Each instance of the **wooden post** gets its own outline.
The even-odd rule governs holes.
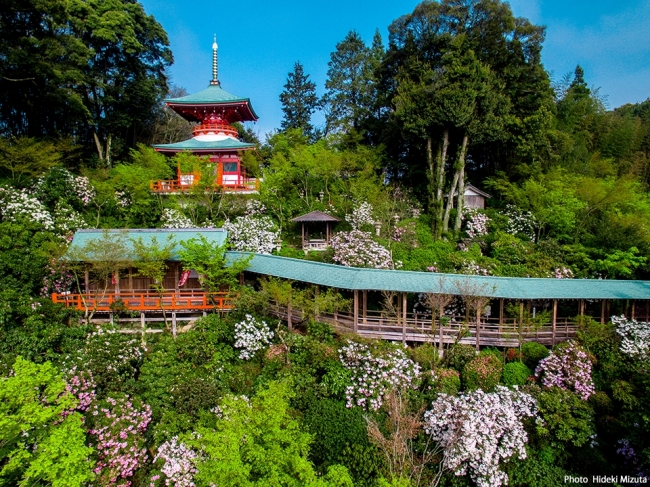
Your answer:
[[[87,294],[90,294],[89,279],[89,272],[90,271],[86,270],[84,272],[84,284],[85,288],[84,292]]]
[[[178,294],[180,293],[180,289],[179,285],[180,279],[179,270],[180,264],[176,263],[174,267],[174,279],[175,283],[174,285],[175,293]]]
[[[128,276],[129,288],[130,291],[133,291],[133,268],[131,267],[129,267],[129,272]]]
[[[353,314],[353,330],[356,334],[358,331],[358,317],[359,301],[358,290],[354,290],[353,295],[353,302],[354,300],[353,307],[354,305]]]
[[[606,300],[601,300],[601,318],[600,322],[601,324],[605,324],[605,316],[606,304]]]
[[[552,321],[552,345],[554,346],[556,342],[556,334],[557,316],[558,300],[554,298],[553,302]]]
[[[292,320],[292,312],[291,299],[288,303],[287,308],[287,321],[288,329],[291,331],[293,329]]]
[[[172,329],[173,337],[176,338],[177,334],[177,330],[176,311],[172,312]]]
[[[584,299],[580,299],[579,302],[579,315],[580,317],[584,316],[585,307],[585,303]]]
[[[303,221],[301,226],[302,232],[302,244],[304,250],[305,244],[305,224]]]
[[[239,275],[239,285],[242,286],[244,285],[244,274],[242,271]]]
[[[364,325],[366,323],[367,313],[367,290],[363,290],[362,293],[362,313],[363,321]]]
[[[499,300],[499,324],[500,328],[503,324],[504,318],[504,299],[502,298],[500,299]]]
[[[631,319],[634,320],[635,318],[635,306],[636,302],[637,301],[633,300],[631,302]]]
[[[481,308],[479,305],[476,310],[476,350],[479,351],[480,349],[480,326]]]
[[[648,322],[649,318],[650,310],[650,300],[646,300],[645,307],[645,322]]]
[[[405,345],[406,342],[406,335],[407,313],[407,293],[402,293],[402,327],[403,335],[402,340]]]
[[[141,343],[144,345],[146,342],[145,333],[146,335],[146,326],[145,313],[141,311],[140,315],[141,321],[141,328],[142,332]]]

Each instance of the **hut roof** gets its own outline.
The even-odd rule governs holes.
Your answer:
[[[291,220],[293,222],[337,222],[341,220],[337,218],[323,212],[317,211],[312,211],[312,212],[302,215]]]

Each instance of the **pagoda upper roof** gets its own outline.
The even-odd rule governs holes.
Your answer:
[[[197,93],[177,98],[165,99],[164,102],[173,107],[178,105],[189,106],[224,105],[245,104],[249,109],[253,121],[259,118],[255,112],[250,102],[250,98],[242,98],[224,91],[218,84],[210,84],[207,88]]]
[[[225,151],[230,151],[249,150],[255,148],[254,144],[247,143],[236,140],[229,137],[222,140],[203,141],[193,138],[180,142],[169,144],[163,144],[153,145],[154,149],[161,152],[179,152],[183,151],[200,152]]]

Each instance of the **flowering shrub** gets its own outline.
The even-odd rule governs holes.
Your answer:
[[[269,254],[274,250],[276,243],[280,235],[278,228],[269,216],[257,216],[253,214],[246,214],[245,216],[237,218],[234,222],[227,221],[222,227],[228,231],[228,239],[233,250],[265,254]]]
[[[194,476],[197,472],[194,461],[200,457],[195,451],[183,443],[178,441],[178,437],[176,436],[170,440],[166,441],[159,447],[156,455],[153,461],[163,460],[163,465],[160,472],[164,475],[164,486],[187,487],[195,487]],[[154,483],[162,477],[159,475],[154,475],[151,479],[151,486],[155,485]]]
[[[257,320],[252,316],[247,314],[244,320],[235,324],[235,339],[234,348],[239,349],[239,358],[246,360],[253,358],[257,351],[261,350],[271,343],[274,334],[269,328],[265,321]]]
[[[479,209],[475,208],[466,208],[463,213],[463,215],[466,221],[465,228],[467,235],[472,239],[483,236],[488,234],[488,226],[491,219]]]
[[[527,379],[532,373],[532,372],[524,363],[520,362],[510,362],[505,365],[503,369],[503,380],[504,384],[511,386],[515,386],[524,385]]]
[[[65,379],[66,381],[66,390],[77,398],[78,402],[76,410],[85,412],[96,399],[96,385],[91,371],[80,369],[76,366],[67,371]]]
[[[432,409],[424,413],[425,430],[443,449],[443,467],[453,471],[457,476],[469,474],[479,487],[497,487],[508,483],[508,475],[499,469],[501,461],[517,455],[521,460],[526,458],[525,445],[527,441],[527,434],[521,421],[526,417],[534,417],[537,411],[535,400],[530,395],[498,385],[494,393],[486,393],[480,389],[456,397],[441,393],[432,405]]]
[[[612,316],[611,321],[616,327],[616,333],[622,337],[620,348],[621,352],[633,358],[637,358],[643,360],[650,358],[650,323],[644,322],[639,322],[633,319],[629,320],[622,316]]]
[[[147,455],[144,434],[151,419],[151,408],[136,398],[131,398],[127,395],[119,393],[114,396],[110,396],[103,401],[94,405],[88,418],[90,425],[89,434],[94,437],[94,443],[99,460],[94,472],[99,476],[102,485],[111,485],[127,487],[131,485],[130,479],[141,464],[145,462]]]
[[[264,204],[258,200],[248,200],[246,203],[245,216],[261,216],[266,212],[266,208]]]
[[[363,226],[368,225],[374,225],[374,220],[372,216],[373,210],[373,206],[365,201],[354,208],[351,214],[347,214],[344,219],[349,222],[354,230],[360,230]]]
[[[343,366],[352,372],[352,384],[346,388],[347,407],[359,406],[363,408],[377,410],[381,407],[385,395],[393,389],[398,388],[418,388],[420,376],[420,366],[408,358],[403,349],[394,349],[387,353],[385,357],[379,357],[374,355],[367,345],[352,342],[339,350],[339,357]]]
[[[499,382],[503,368],[501,361],[495,356],[491,354],[487,354],[477,356],[465,365],[462,372],[462,376],[465,387],[469,390],[482,389],[485,391],[491,391]]]
[[[333,260],[341,265],[353,267],[364,267],[388,269],[393,268],[392,258],[390,252],[384,247],[374,241],[369,233],[358,230],[353,230],[349,232],[341,232],[334,235],[331,240],[330,243],[334,251]]]
[[[512,205],[507,205],[502,214],[508,218],[508,223],[506,228],[506,232],[512,235],[525,236],[529,241],[534,241],[535,237],[535,231],[537,223],[531,212],[527,211],[523,211]]]
[[[573,278],[574,276],[572,270],[564,266],[559,266],[548,276],[551,277],[559,279],[568,278]]]
[[[190,228],[195,227],[189,218],[188,218],[178,210],[168,208],[164,208],[162,213],[161,222],[162,228]]]
[[[62,197],[68,202],[72,202],[86,206],[92,202],[96,195],[96,191],[87,177],[74,175],[69,171],[60,167],[54,167],[46,175],[39,178],[33,186],[34,196],[49,205],[53,205],[53,200],[55,201]]]
[[[478,275],[487,276],[491,275],[491,271],[489,267],[482,267],[478,264],[472,260],[467,260],[469,261],[464,262],[459,271],[460,274],[473,275]]]
[[[539,365],[535,371],[535,375],[542,378],[542,384],[546,387],[551,387],[556,386],[564,390],[570,390],[574,392],[582,399],[587,400],[595,391],[593,380],[591,375],[592,369],[592,364],[586,352],[575,341],[570,341],[559,345],[547,358],[540,361]]]
[[[453,369],[440,368],[432,371],[433,381],[437,392],[453,395],[456,395],[460,389],[461,385],[460,376],[459,372]]]
[[[47,230],[54,230],[55,226],[53,218],[45,206],[39,200],[28,193],[26,189],[18,190],[10,187],[6,188],[0,187],[0,208],[3,220],[15,222],[22,219],[33,221],[39,223]]]
[[[127,208],[132,204],[132,200],[130,195],[125,191],[121,191],[117,190],[119,191],[115,191],[114,195],[117,206],[123,208]],[[164,215],[165,210],[163,210],[163,219]],[[173,228],[171,227],[164,227],[167,228]]]
[[[53,215],[55,231],[61,235],[73,234],[77,230],[81,228],[87,228],[88,226],[81,214],[71,208],[60,203],[57,203]]]
[[[44,297],[48,297],[53,293],[61,293],[70,291],[71,287],[74,282],[74,277],[72,273],[67,270],[59,263],[54,260],[52,260],[44,269],[45,274],[42,281],[43,285],[40,295]]]

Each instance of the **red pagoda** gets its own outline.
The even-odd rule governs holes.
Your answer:
[[[180,152],[188,152],[201,156],[209,156],[209,164],[214,164],[215,185],[229,192],[254,192],[258,190],[258,181],[253,178],[247,178],[239,157],[240,151],[251,150],[256,146],[240,141],[237,136],[238,132],[230,123],[237,122],[255,121],[258,119],[248,98],[240,98],[223,90],[218,79],[218,64],[216,36],[213,45],[213,78],[206,89],[195,94],[182,97],[164,100],[167,106],[189,121],[198,123],[193,129],[193,137],[185,141],[169,144],[153,145],[154,150],[170,156]],[[151,181],[151,191],[159,193],[171,193],[191,189],[198,181],[201,173],[178,166],[177,180]]]

